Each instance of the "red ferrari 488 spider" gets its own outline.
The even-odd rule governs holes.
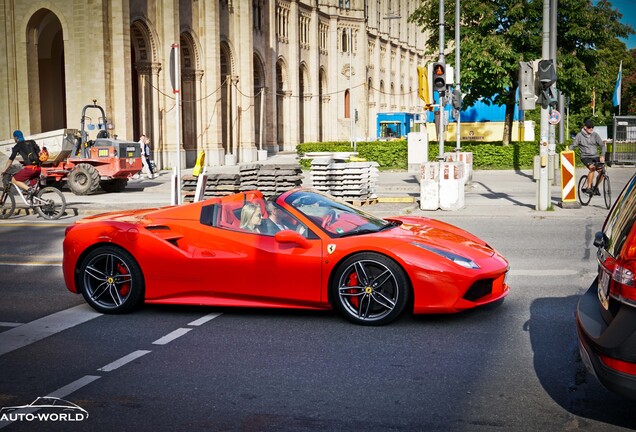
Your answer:
[[[415,314],[456,312],[502,300],[509,292],[506,282],[508,262],[484,241],[452,225],[424,217],[378,218],[322,193],[308,189],[293,189],[267,201],[257,190],[180,206],[109,213],[85,218],[66,228],[63,268],[66,285],[70,291],[82,294],[92,307],[103,313],[121,313],[129,311],[143,303],[272,308],[336,309],[352,322],[365,325],[379,325],[391,322],[409,306]]]

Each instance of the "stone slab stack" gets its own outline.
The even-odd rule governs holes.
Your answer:
[[[310,178],[312,187],[318,190],[358,205],[377,201],[377,193],[378,162],[338,162],[333,159],[327,158],[317,158],[312,161]]]
[[[208,174],[204,195],[204,199],[223,196],[250,190],[260,190],[265,197],[270,197],[302,185],[303,179],[302,169],[299,164],[245,164],[240,166],[238,174]],[[182,178],[182,191],[185,202],[192,202],[196,191],[197,177],[189,175]]]
[[[265,197],[273,196],[302,185],[303,179],[303,174],[299,164],[247,164],[240,167],[241,191],[253,190],[255,189],[261,191]]]

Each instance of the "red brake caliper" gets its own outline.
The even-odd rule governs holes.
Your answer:
[[[126,296],[129,292],[130,288],[130,282],[126,282],[120,287],[119,291],[122,296]],[[120,263],[117,263],[117,269],[120,275],[121,274],[127,274],[126,268]]]
[[[359,284],[357,274],[356,272],[352,272],[349,276],[349,280],[347,286],[358,286]],[[350,299],[351,303],[357,308],[359,305],[359,298],[357,297],[353,297],[353,295]],[[348,291],[351,295],[356,293],[356,289],[352,289]]]

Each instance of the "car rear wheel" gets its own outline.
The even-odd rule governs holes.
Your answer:
[[[352,322],[364,325],[382,325],[387,324],[396,319],[402,312],[409,298],[409,283],[404,271],[396,262],[381,254],[368,252],[353,255],[341,263],[336,270],[331,284],[331,297],[334,307]]]
[[[123,249],[110,245],[105,245],[97,248],[90,252],[83,260],[78,269],[77,284],[87,302],[96,310],[103,313],[123,313],[128,312],[139,306],[143,300],[144,292],[144,283],[142,271],[132,255]]]

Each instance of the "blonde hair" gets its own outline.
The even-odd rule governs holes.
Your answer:
[[[245,229],[254,229],[248,226],[254,214],[258,211],[260,212],[260,208],[257,204],[251,203],[246,203],[243,207],[241,211],[240,224],[240,228]]]

